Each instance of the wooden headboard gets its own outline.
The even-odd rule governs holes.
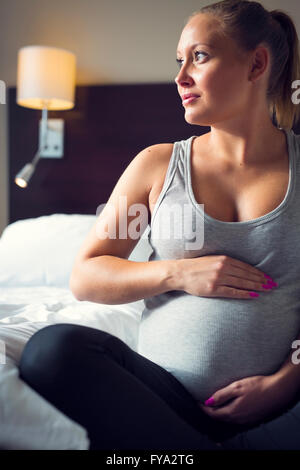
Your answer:
[[[14,176],[24,165],[32,160],[38,146],[38,127],[42,112],[22,107],[16,104],[16,87],[11,87],[8,94],[9,98],[9,223],[22,219],[57,213],[96,214],[97,207],[101,204],[106,203],[117,181],[129,163],[139,151],[150,145],[186,139],[192,135],[200,135],[208,132],[211,128],[188,125],[184,118],[184,111],[175,83],[159,83],[155,84],[106,85],[80,86],[76,87],[76,105],[71,111],[49,112],[48,118],[61,118],[65,120],[64,159],[40,159],[27,188],[23,190],[14,183]]]

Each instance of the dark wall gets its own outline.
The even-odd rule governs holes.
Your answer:
[[[41,112],[16,105],[16,88],[9,88],[9,223],[21,219],[56,213],[68,213],[95,214],[97,207],[101,204],[106,203],[118,179],[129,163],[139,151],[150,145],[186,139],[192,135],[200,135],[209,131],[208,127],[191,126],[184,120],[184,110],[175,84],[171,83],[151,84],[76,86],[76,105],[71,111],[49,112],[48,118],[61,118],[65,120],[64,158],[60,160],[41,158],[27,188],[22,189],[14,183],[14,176],[24,165],[32,160],[38,148],[38,128]]]

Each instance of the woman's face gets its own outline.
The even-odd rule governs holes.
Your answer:
[[[210,126],[215,123],[237,117],[251,106],[250,100],[251,90],[249,76],[251,69],[251,64],[246,54],[242,55],[233,40],[221,33],[218,21],[210,15],[199,14],[190,20],[183,30],[178,44],[177,59],[180,69],[175,81],[178,88],[178,92],[181,97],[186,94],[197,94],[199,98],[182,103],[185,109],[185,118],[188,123],[197,125]]]

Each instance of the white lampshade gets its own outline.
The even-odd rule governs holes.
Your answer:
[[[73,108],[75,99],[75,86],[76,58],[74,54],[66,50],[53,47],[39,46],[27,46],[20,49],[18,53],[17,80],[17,104],[28,108],[41,109],[47,107],[48,110],[64,110]]]

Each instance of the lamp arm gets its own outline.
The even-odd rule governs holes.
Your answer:
[[[42,130],[43,141],[44,140],[40,145],[41,145],[40,151],[41,150],[47,146],[48,134],[48,107],[47,109],[48,103],[44,101],[44,105],[42,111],[42,120],[41,122]]]
[[[40,157],[40,154],[42,149],[40,148],[39,148],[36,153],[31,163],[34,167],[36,165]]]
[[[41,152],[45,147],[47,144],[47,139],[48,119],[48,115],[47,102],[45,102],[42,111],[42,127],[43,131],[42,134],[44,137],[44,142],[40,143],[40,146],[35,155],[31,163],[34,167],[36,165],[40,157]]]

